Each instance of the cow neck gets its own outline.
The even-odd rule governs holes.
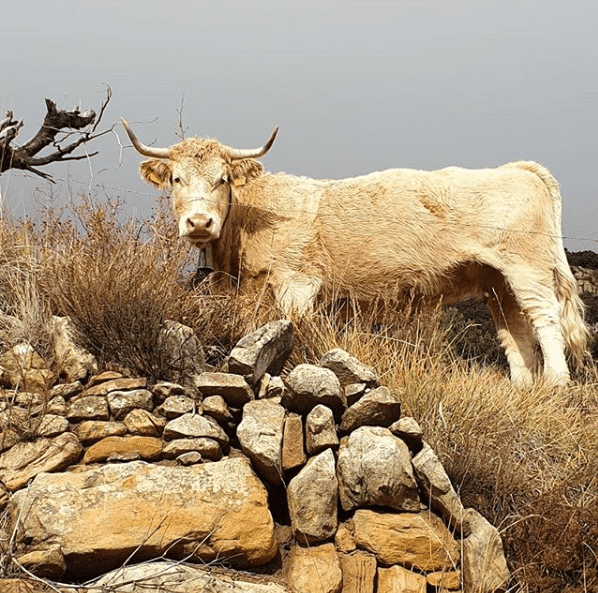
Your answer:
[[[231,210],[233,206],[233,193],[232,184],[228,183],[229,192],[228,193],[228,206],[221,228],[220,238],[213,242],[213,251],[212,264],[215,272],[222,272],[237,279],[239,272],[239,263],[235,261],[235,257],[238,253],[238,246],[234,242],[239,238],[235,236],[234,231],[228,227],[235,222],[229,222],[234,215],[231,215]]]

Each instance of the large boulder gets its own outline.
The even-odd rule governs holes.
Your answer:
[[[38,475],[28,488],[15,493],[9,502],[10,532],[14,532],[17,555],[58,545],[65,559],[68,578],[82,580],[119,566],[134,552],[136,560],[164,555],[177,558],[200,559],[210,561],[217,558],[238,566],[262,565],[272,559],[277,550],[272,517],[268,509],[266,490],[253,472],[246,457],[235,457],[218,462],[188,467],[163,467],[139,461],[122,464],[113,464],[86,471]]]

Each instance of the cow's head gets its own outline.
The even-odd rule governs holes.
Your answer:
[[[146,146],[138,140],[126,120],[121,120],[133,145],[140,154],[154,158],[141,163],[140,170],[142,178],[148,183],[158,188],[170,191],[179,226],[179,236],[187,239],[200,248],[219,237],[228,211],[230,200],[231,186],[241,185],[263,173],[263,166],[256,159],[266,154],[274,142],[278,129],[275,128],[268,142],[260,149],[244,150],[229,148],[214,140],[193,138],[185,140],[168,148],[155,148]]]

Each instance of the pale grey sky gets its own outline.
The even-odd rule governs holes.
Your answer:
[[[391,167],[438,168],[450,165],[487,167],[518,159],[535,160],[547,166],[560,182],[563,199],[563,232],[568,249],[598,249],[598,35],[598,4],[595,0],[543,1],[521,0],[251,0],[167,0],[21,0],[3,7],[0,25],[0,112],[10,109],[26,123],[17,140],[24,141],[36,132],[45,114],[44,97],[54,99],[60,108],[98,108],[103,96],[103,84],[109,84],[114,94],[103,122],[109,127],[125,115],[145,143],[174,144],[181,105],[188,135],[209,136],[242,149],[263,144],[276,124],[281,128],[274,147],[263,162],[268,170],[331,178],[346,177]],[[149,217],[157,193],[138,178],[139,157],[129,148],[121,155],[116,136],[109,135],[88,148],[102,151],[89,163],[52,166],[56,187],[17,171],[0,177],[4,206],[17,215],[32,214],[50,192],[60,201],[82,190],[124,199],[129,213]],[[115,128],[124,142],[121,126]]]

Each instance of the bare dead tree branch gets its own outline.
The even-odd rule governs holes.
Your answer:
[[[68,156],[80,146],[111,131],[110,129],[98,133],[97,130],[106,108],[112,96],[111,88],[107,86],[106,97],[102,102],[98,117],[95,111],[89,110],[82,114],[77,106],[72,111],[58,110],[55,103],[49,99],[46,99],[47,114],[41,127],[34,137],[21,146],[11,144],[23,125],[22,121],[18,122],[13,120],[13,113],[9,110],[0,122],[0,174],[10,169],[20,169],[29,171],[45,179],[52,181],[51,175],[37,169],[50,163],[59,161],[80,160],[95,156],[97,152],[74,156]],[[37,156],[40,152],[49,147],[54,151],[43,156]],[[78,138],[70,143],[68,141],[74,134]]]

